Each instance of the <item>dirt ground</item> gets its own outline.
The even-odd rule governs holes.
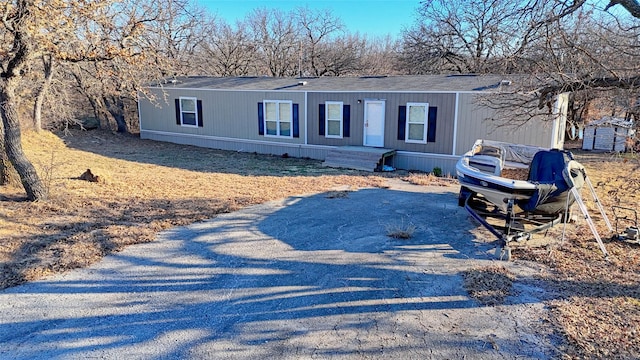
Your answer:
[[[24,134],[24,147],[50,192],[50,200],[36,203],[25,202],[22,190],[14,187],[0,187],[0,289],[78,267],[84,267],[130,244],[153,241],[159,231],[175,226],[188,224],[249,206],[294,195],[324,192],[338,186],[354,188],[383,187],[390,176],[417,183],[434,184],[452,182],[420,174],[399,173],[385,174],[323,168],[318,161],[229,152],[141,140],[135,136],[114,134],[107,132],[72,132],[64,137],[44,132]],[[547,303],[552,315],[550,322],[566,345],[561,350],[566,358],[640,358],[638,327],[640,320],[640,245],[608,240],[605,244],[611,256],[608,262],[604,260],[586,224],[578,222],[561,244],[557,231],[546,235],[536,246],[517,246],[513,254],[516,261],[533,261],[546,266],[539,276],[555,294]],[[608,211],[613,204],[636,209],[640,192],[639,162],[637,157],[575,152],[578,158],[586,167],[599,196]],[[96,183],[77,179],[88,169],[99,178]],[[487,291],[469,286],[469,291],[483,294]],[[469,277],[476,286],[481,280]],[[486,271],[488,277],[497,271]],[[510,279],[503,273],[500,279]],[[602,230],[602,221],[596,221]]]

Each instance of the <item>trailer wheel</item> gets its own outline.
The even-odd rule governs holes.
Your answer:
[[[467,198],[471,197],[474,193],[469,189],[465,187],[461,187],[458,198],[458,206],[463,207],[464,207],[467,201]]]

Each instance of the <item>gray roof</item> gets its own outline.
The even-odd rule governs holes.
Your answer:
[[[255,90],[270,91],[274,90],[293,91],[368,91],[430,91],[453,92],[476,91],[494,91],[506,86],[510,86],[511,82],[509,77],[500,75],[422,75],[420,76],[373,76],[351,77],[285,78],[269,77],[208,77],[204,76],[190,77],[180,77],[162,84],[163,88],[202,89],[235,90]]]
[[[627,128],[633,128],[633,120],[627,120],[622,118],[618,118],[610,116],[604,116],[600,119],[591,121],[587,125],[588,127],[599,126],[609,126]]]

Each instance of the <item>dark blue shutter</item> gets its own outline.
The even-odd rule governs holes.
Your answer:
[[[199,127],[203,127],[203,119],[202,102],[201,100],[197,100],[197,126]]]
[[[258,103],[258,125],[259,135],[264,135],[264,114],[263,103],[259,102],[261,103]]]
[[[324,136],[325,134],[325,105],[323,104],[319,104],[319,124],[318,122],[319,128],[319,134],[320,136]]]
[[[343,108],[343,137],[350,137],[350,105],[344,105]]]
[[[293,126],[292,124],[293,130],[293,135],[291,135],[295,138],[299,138],[299,104],[292,104],[292,108]]]
[[[177,125],[181,125],[181,116],[180,107],[180,103],[179,99],[175,99],[175,105],[176,123]]]
[[[405,140],[406,118],[406,106],[399,106],[398,117],[397,139],[398,140]]]
[[[437,111],[437,107],[429,107],[428,114],[428,123],[427,138],[427,142],[435,142],[436,140],[436,127]]]

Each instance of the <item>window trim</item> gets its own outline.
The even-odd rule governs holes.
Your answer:
[[[263,100],[264,114],[263,112],[264,137],[282,138],[293,138],[293,100]],[[275,135],[268,134],[267,121],[274,121],[272,120],[267,120],[267,103],[272,103],[276,104],[276,109],[278,110],[276,114],[278,118],[275,120],[277,124],[277,134]],[[279,118],[280,116],[279,108],[282,103],[288,104],[290,109],[289,114],[289,119],[286,121],[284,121]],[[290,135],[281,135],[281,123],[286,123],[284,122],[288,122],[290,126],[289,129]]]
[[[180,114],[180,118],[181,126],[188,127],[198,128],[199,121],[198,114],[198,99],[195,97],[186,97],[180,96],[182,97],[179,97]],[[182,100],[189,100],[193,101],[194,105],[194,111],[187,111],[182,109]],[[184,121],[183,114],[186,113],[193,113],[195,117],[195,124],[185,124]]]
[[[343,130],[344,126],[344,103],[341,101],[325,101],[325,138],[335,138],[342,139],[344,136]],[[340,109],[340,114],[338,119],[329,119],[329,105],[339,105]],[[339,135],[329,135],[329,121],[339,121]]]
[[[427,144],[428,134],[429,108],[429,103],[409,102],[406,105],[406,110],[405,133],[405,142],[408,143]],[[412,122],[410,120],[410,110],[412,106],[418,107],[419,106],[424,107],[424,123]],[[424,128],[422,140],[409,139],[410,133],[409,128],[411,124],[423,124]]]

